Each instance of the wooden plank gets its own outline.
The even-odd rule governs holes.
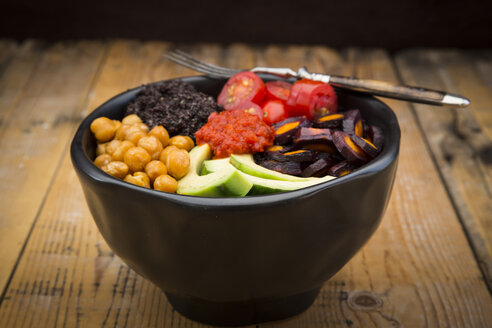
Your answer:
[[[6,118],[14,109],[17,103],[22,96],[23,91],[40,61],[44,50],[44,43],[37,40],[28,40],[21,45],[17,47],[13,53],[6,51],[2,57],[3,64],[1,68],[2,72],[0,80],[0,128]],[[0,132],[1,137],[3,128]],[[11,48],[7,44],[6,47]]]
[[[473,59],[473,63],[476,69],[477,73],[482,80],[485,85],[492,91],[492,51],[478,51],[474,52],[469,52]]]
[[[125,286],[129,276],[135,277],[135,273],[131,271],[116,258],[103,241],[96,228],[88,211],[76,177],[66,152],[58,173],[28,244],[0,308],[0,321],[10,327],[37,324],[41,326],[54,326],[61,325],[71,327],[79,325],[83,327],[91,326],[96,322],[103,323],[117,319],[124,320],[127,316],[120,317],[119,303],[121,299],[113,299],[113,284]],[[165,46],[161,44],[130,42],[121,41],[112,43],[95,86],[89,93],[89,102],[84,111],[85,114],[113,95],[144,82],[149,82],[155,74],[172,75],[172,71],[166,70],[168,63],[160,56]],[[126,301],[131,293],[126,296],[122,295]],[[180,73],[180,67],[175,70]]]
[[[465,95],[471,99],[471,105],[468,109],[462,110],[434,108],[426,105],[415,105],[415,111],[424,134],[435,159],[436,165],[443,177],[445,183],[475,252],[489,288],[492,290],[492,112],[489,107],[492,102],[492,89],[487,82],[486,67],[492,67],[492,57],[483,56],[479,53],[469,54],[452,50],[446,51],[425,51],[414,50],[401,53],[396,60],[405,83],[434,87]]]
[[[18,43],[13,40],[7,39],[0,39],[0,75],[1,77],[5,69],[8,65],[13,55],[16,51],[18,47]]]
[[[290,320],[260,326],[304,327],[389,326],[470,326],[485,327],[489,324],[486,320],[492,306],[492,300],[485,287],[469,247],[421,137],[413,115],[407,104],[389,101],[399,117],[403,132],[400,166],[392,199],[381,226],[369,242],[346,267],[327,283],[313,306],[305,313]],[[184,318],[173,310],[160,290],[134,273],[115,256],[104,242],[93,222],[67,155],[60,168],[0,309],[0,321],[9,327],[36,326],[63,327],[109,326],[128,327],[205,327]],[[377,51],[362,52],[352,49],[338,53],[322,47],[272,47],[254,50],[241,44],[225,48],[207,45],[187,48],[194,54],[205,60],[234,67],[250,66],[253,62],[295,66],[305,62],[314,70],[328,70],[343,74],[355,72],[360,76],[396,80],[392,65],[386,53]],[[158,57],[167,45],[156,43],[152,45],[120,41],[113,44],[96,85],[87,111],[122,89],[159,77],[165,78],[190,73]]]
[[[2,127],[0,131],[0,152],[7,155],[0,157],[0,206],[1,210],[0,215],[0,257],[2,261],[0,268],[0,288],[3,290],[41,205],[52,178],[55,173],[62,153],[65,149],[73,129],[74,121],[78,121],[81,110],[88,93],[89,87],[95,75],[104,51],[102,45],[97,42],[57,43],[42,53],[38,43],[28,41],[12,60],[0,82],[0,96]]]

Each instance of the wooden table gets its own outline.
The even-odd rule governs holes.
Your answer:
[[[492,51],[470,51],[415,49],[402,51],[392,55],[381,49],[345,49],[338,51],[325,47],[281,46],[256,47],[238,44],[225,47],[207,44],[180,47],[210,62],[235,67],[248,67],[256,65],[300,67],[303,63],[313,70],[424,86],[463,94],[471,99],[472,105],[466,110],[445,109],[390,100],[384,100],[397,113],[402,131],[400,163],[390,203],[379,229],[350,262],[326,284],[313,306],[303,314],[286,321],[259,325],[265,327],[492,327]],[[161,56],[172,45],[164,42],[110,41],[80,41],[53,43],[31,40],[19,43],[8,40],[0,40],[0,283],[0,327],[200,327],[173,310],[160,290],[127,267],[108,247],[99,233],[90,215],[69,158],[68,147],[77,125],[90,111],[115,94],[146,82],[193,74],[193,72],[170,63]]]

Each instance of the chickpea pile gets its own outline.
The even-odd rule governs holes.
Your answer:
[[[105,172],[115,177],[136,185],[157,190],[173,193],[177,190],[177,180],[186,175],[189,169],[190,161],[189,151],[195,146],[193,140],[187,136],[175,136],[170,138],[166,129],[162,126],[156,126],[149,131],[149,128],[136,114],[125,116],[121,122],[104,117],[97,118],[91,124],[90,128],[98,142],[94,164]]]

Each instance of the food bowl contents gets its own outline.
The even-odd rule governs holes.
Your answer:
[[[286,102],[286,106],[289,116],[306,116],[309,120],[313,120],[315,117],[329,113],[333,113],[337,112],[337,97],[333,88],[328,84],[316,81],[302,79],[293,84],[290,90],[289,96]]]
[[[265,97],[266,91],[265,85],[259,76],[252,72],[245,71],[234,75],[227,81],[218,97],[217,102],[227,110],[236,109],[244,102],[261,103]]]
[[[130,183],[148,188],[187,195],[215,197],[258,195],[294,190],[331,180],[348,174],[376,157],[382,149],[384,138],[382,131],[379,127],[367,124],[359,110],[353,109],[338,112],[336,92],[329,84],[307,80],[300,80],[292,84],[285,81],[273,81],[265,83],[253,72],[241,72],[231,77],[224,86],[216,101],[211,97],[197,91],[191,86],[179,80],[175,80],[153,84],[144,87],[127,107],[126,115],[121,122],[102,117],[93,121],[90,128],[98,142],[94,164],[107,173]]]
[[[273,131],[273,141],[261,151],[248,150],[242,154],[234,153],[218,159],[208,141],[195,145],[192,136],[171,133],[168,125],[147,126],[138,115],[124,116],[128,105],[144,87],[127,91],[104,104],[82,122],[72,142],[71,157],[93,217],[108,245],[138,273],[149,279],[164,291],[174,309],[186,317],[211,325],[238,326],[282,319],[305,311],[314,301],[324,282],[332,277],[356,253],[375,231],[387,206],[397,167],[400,137],[397,118],[387,105],[369,97],[340,91],[338,108],[326,106],[317,105],[313,119],[308,116],[311,107],[306,105],[302,112],[290,114],[286,105],[293,83],[267,83],[264,99],[249,98],[236,108],[226,109],[211,115],[210,120],[239,111]],[[199,77],[182,78],[218,96],[225,81]],[[220,132],[227,141],[229,132],[236,133],[233,123],[230,128]],[[188,272],[207,272],[197,276]],[[208,122],[196,127],[194,134]],[[253,277],[254,283],[242,283]],[[303,270],[292,270],[297,264]],[[87,127],[93,122],[92,133]],[[136,230],[135,217],[140,222]],[[271,244],[271,236],[278,236]],[[106,175],[103,170],[119,179]]]
[[[251,72],[241,72],[230,78],[219,95],[218,100],[226,109],[220,116],[225,116],[228,112],[241,110],[258,116],[274,130],[274,144],[262,150],[237,148],[227,152],[219,147],[224,140],[231,140],[233,145],[237,134],[243,135],[238,129],[219,128],[220,138],[213,142],[210,138],[202,138],[203,128],[196,133],[197,144],[210,143],[215,158],[225,157],[231,154],[248,153],[254,154],[255,161],[265,168],[286,174],[305,177],[322,177],[328,174],[339,177],[347,174],[373,159],[381,150],[384,139],[381,129],[375,126],[366,124],[359,110],[353,109],[338,113],[338,100],[334,89],[328,84],[303,79],[291,84],[285,81],[274,81],[263,83],[260,78]],[[212,114],[208,120],[214,120],[218,114]],[[264,112],[262,117],[258,107]]]
[[[170,80],[145,86],[135,99],[127,108],[126,115],[135,114],[150,128],[161,125],[165,127],[171,136],[179,135],[188,136],[194,139],[194,133],[207,122],[208,116],[213,112],[220,112],[222,109],[212,97],[196,90],[192,85],[183,82],[179,80]]]
[[[306,177],[319,177],[328,174],[338,177],[345,175],[373,159],[378,155],[382,147],[384,138],[381,129],[373,125],[366,125],[359,110],[355,109],[333,114],[331,113],[317,117],[311,121],[304,116],[291,117],[273,125],[275,132],[275,144],[264,152],[255,154],[256,162],[265,167],[283,173]],[[341,166],[335,166],[342,162],[347,162]],[[379,147],[374,144],[375,139]]]
[[[98,143],[94,164],[106,173],[124,181],[139,186],[173,193],[177,190],[178,180],[187,174],[190,164],[190,157],[188,152],[195,144],[189,136],[175,136],[170,138],[167,130],[161,125],[156,126],[149,131],[149,127],[135,114],[131,114],[123,118],[121,122],[117,120],[111,120],[105,117],[98,118],[93,121],[90,128]]]
[[[216,113],[211,114],[207,123],[195,133],[197,144],[201,144],[208,143],[212,149],[215,158],[221,158],[228,157],[232,154],[254,153],[263,151],[268,147],[272,145],[274,140],[274,130],[256,115],[242,109],[226,110],[218,114]]]
[[[326,176],[322,178],[298,178],[287,175],[280,174],[274,171],[268,170],[256,164],[251,155],[233,155],[229,158],[212,160],[208,160],[212,155],[211,147],[206,143],[192,149],[190,153],[191,162],[188,174],[178,182],[178,186],[177,193],[182,194],[196,196],[219,197],[239,197],[249,195],[261,195],[294,190],[314,185],[334,179],[332,176]]]

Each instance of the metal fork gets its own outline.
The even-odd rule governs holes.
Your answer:
[[[213,78],[228,78],[237,73],[244,71],[267,74],[285,78],[307,79],[327,83],[340,88],[347,89],[378,96],[434,105],[456,107],[466,107],[471,103],[468,99],[462,96],[441,91],[418,87],[398,85],[392,84],[387,82],[349,77],[308,72],[307,67],[302,67],[297,71],[287,68],[256,67],[249,69],[241,70],[222,67],[210,64],[199,60],[187,53],[177,49],[165,53],[164,56],[175,63],[205,74]]]

